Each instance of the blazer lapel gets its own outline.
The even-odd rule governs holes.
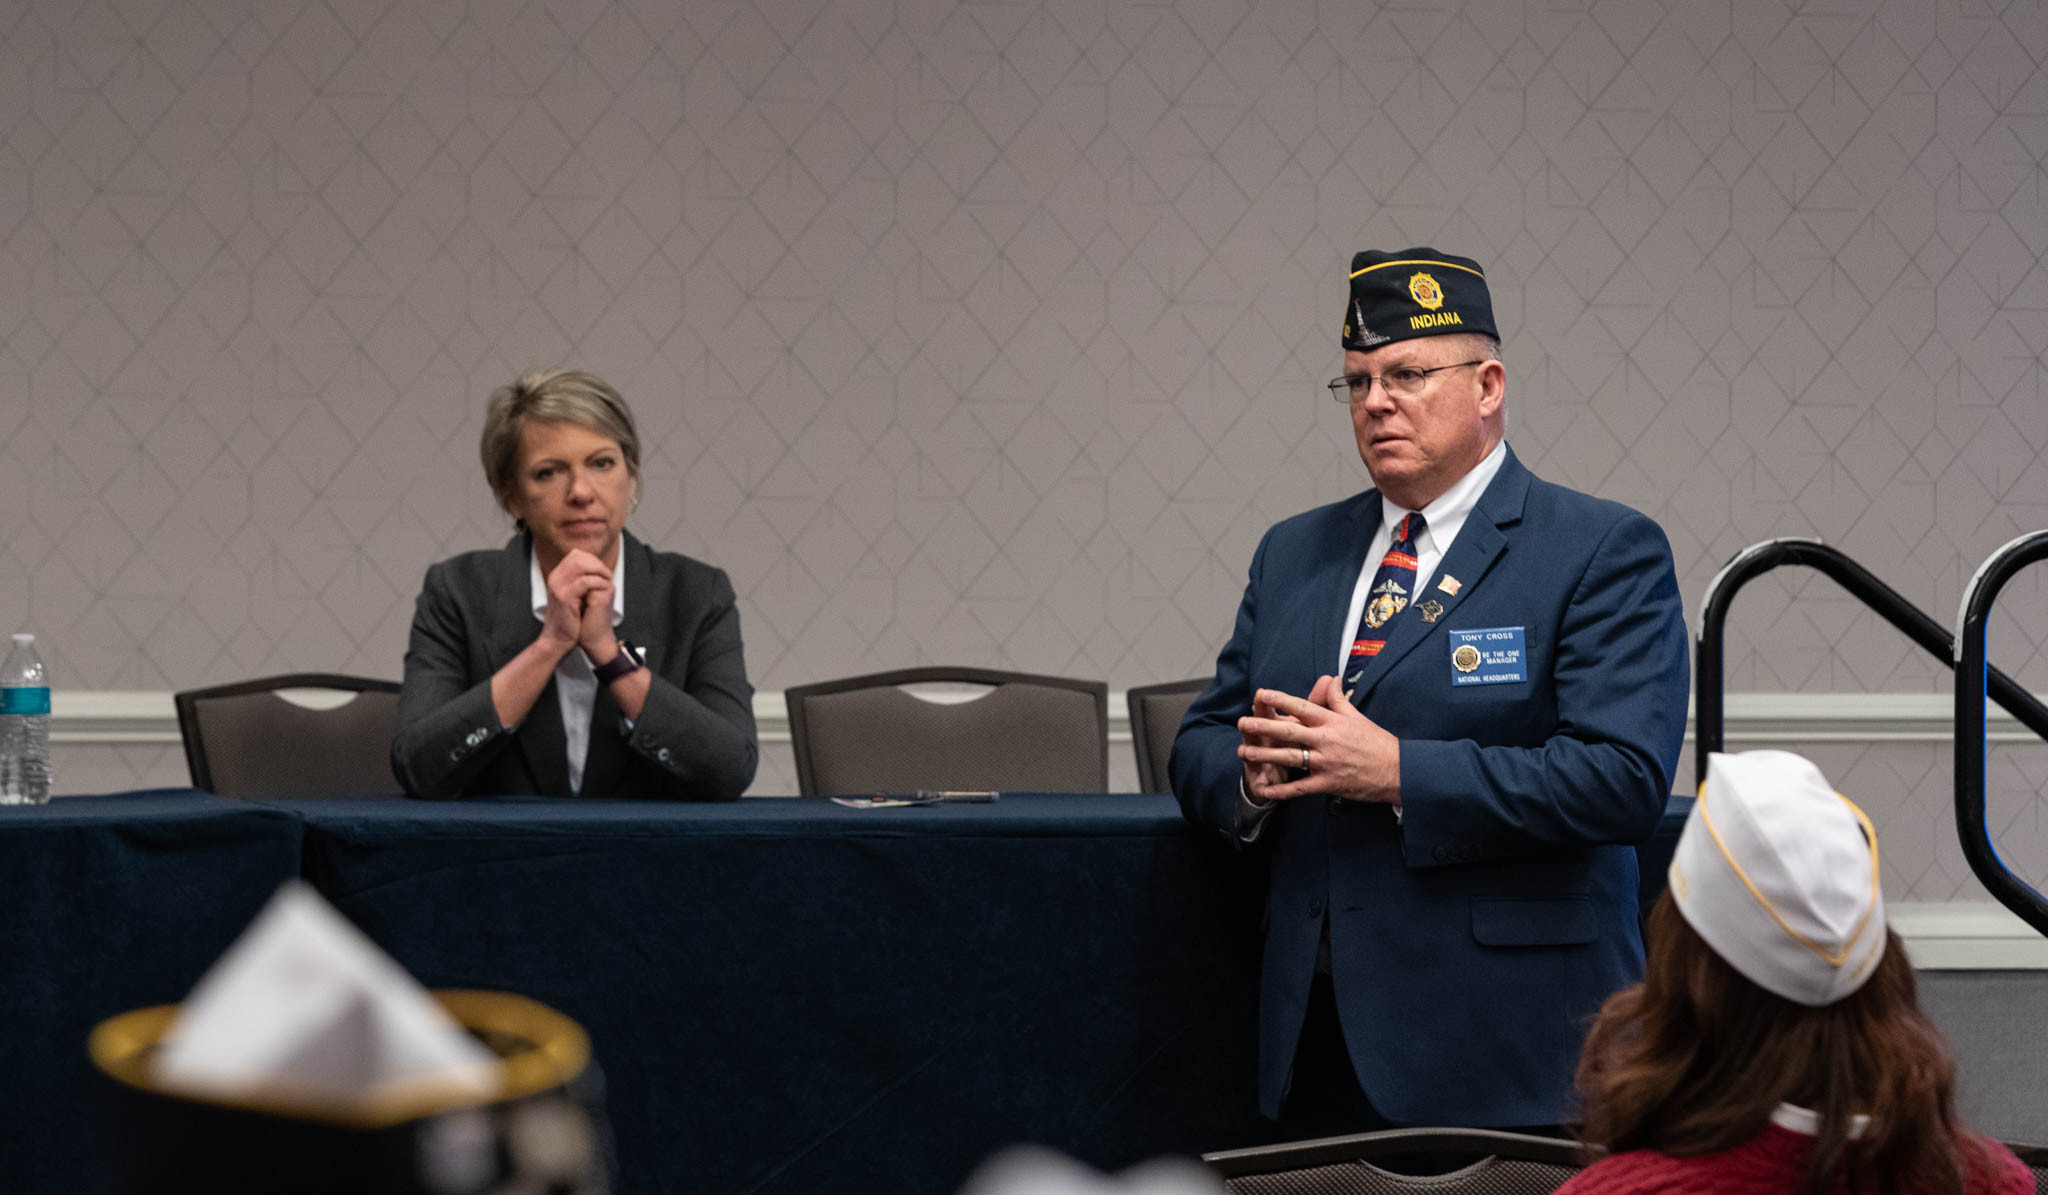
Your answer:
[[[539,625],[532,615],[530,580],[530,539],[522,533],[509,541],[494,566],[493,587],[489,613],[491,630],[488,642],[488,663],[494,674],[534,641]]]
[[[559,693],[552,677],[529,712],[518,733],[521,748],[539,792],[569,793],[569,775],[566,755],[567,747]]]
[[[656,671],[664,645],[658,641],[663,623],[657,620],[657,613],[673,610],[681,597],[671,593],[667,578],[655,576],[654,552],[628,533],[622,533],[621,558],[628,576],[625,605],[616,633],[619,638],[630,641],[645,654],[644,664]]]
[[[623,764],[623,740],[620,733],[622,713],[616,701],[605,686],[599,685],[593,702],[592,719],[583,774],[582,795],[609,796],[617,792]]]
[[[1348,539],[1341,550],[1326,557],[1322,575],[1309,579],[1310,591],[1322,595],[1315,610],[1310,639],[1311,661],[1310,681],[1332,672],[1339,657],[1334,654],[1347,631],[1341,624],[1349,611],[1349,604],[1379,522],[1382,505],[1376,490],[1369,490],[1360,495],[1345,521]],[[1300,696],[1308,695],[1305,684]]]
[[[1369,661],[1351,699],[1354,705],[1361,705],[1401,659],[1445,628],[1460,605],[1484,580],[1508,543],[1501,528],[1520,522],[1530,476],[1510,450],[1497,475],[1483,493],[1436,570],[1425,592],[1416,594],[1408,606],[1391,623],[1392,632],[1380,653]],[[1427,601],[1437,602],[1443,608],[1434,620],[1424,620],[1416,607]],[[1455,577],[1456,593],[1447,592],[1442,582]]]
[[[521,533],[507,544],[499,567],[497,593],[493,603],[489,662],[492,673],[503,667],[535,640],[539,625],[531,610],[531,538]],[[518,743],[538,792],[567,792],[568,784],[565,737],[557,688],[552,677],[517,730]]]
[[[622,533],[620,560],[627,577],[625,607],[615,634],[645,653],[647,667],[655,668],[657,645],[648,641],[655,624],[651,612],[667,606],[667,594],[656,590],[652,552],[630,534]],[[622,732],[622,711],[607,687],[599,685],[594,702],[589,747],[583,771],[583,793],[608,797],[618,792],[629,752]]]

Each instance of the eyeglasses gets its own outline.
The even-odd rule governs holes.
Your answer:
[[[1430,375],[1446,370],[1485,364],[1485,358],[1426,369],[1412,366],[1399,366],[1379,376],[1364,374],[1342,376],[1331,380],[1327,386],[1336,401],[1346,403],[1363,402],[1369,393],[1373,382],[1377,380],[1390,396],[1402,399],[1414,397],[1426,387]]]

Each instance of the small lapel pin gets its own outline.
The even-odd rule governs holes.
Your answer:
[[[1443,614],[1444,608],[1440,602],[1433,600],[1429,600],[1420,604],[1417,608],[1424,622],[1433,623]]]
[[[1455,596],[1462,586],[1461,582],[1453,576],[1445,575],[1439,582],[1439,588],[1447,594]]]

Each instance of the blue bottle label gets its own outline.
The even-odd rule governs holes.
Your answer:
[[[50,714],[50,690],[46,687],[0,687],[0,716],[11,715],[31,716],[46,715]]]

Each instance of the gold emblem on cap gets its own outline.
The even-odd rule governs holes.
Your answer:
[[[1439,581],[1438,588],[1449,595],[1456,596],[1463,584],[1454,576],[1446,575]]]
[[[1452,654],[1452,663],[1460,672],[1471,673],[1480,666],[1481,658],[1479,650],[1471,644],[1464,644],[1457,647]]]
[[[1431,274],[1424,272],[1418,272],[1409,279],[1408,287],[1411,297],[1423,308],[1434,311],[1443,305],[1444,297],[1439,285]]]
[[[1440,602],[1433,600],[1429,600],[1421,603],[1416,607],[1424,622],[1433,623],[1443,614],[1444,608]]]

